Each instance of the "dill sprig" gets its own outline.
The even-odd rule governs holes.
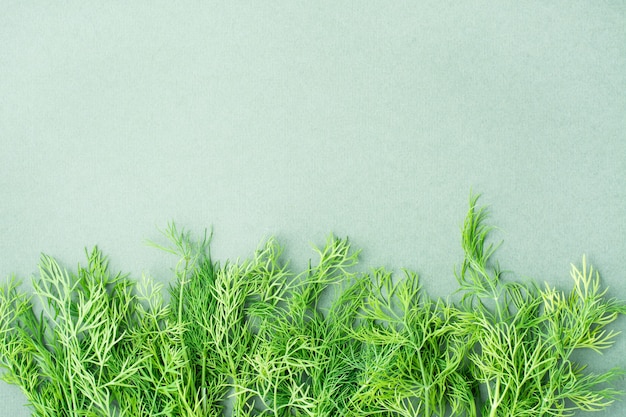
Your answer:
[[[577,349],[590,349],[598,352],[611,346],[616,333],[605,328],[626,310],[624,303],[605,299],[606,290],[600,290],[599,274],[587,268],[584,256],[581,270],[572,265],[573,290],[567,295],[548,286],[542,290],[533,283],[502,282],[502,274],[499,265],[490,262],[496,247],[492,244],[485,246],[490,228],[485,225],[486,210],[476,206],[478,196],[472,196],[463,231],[463,244],[465,259],[457,277],[464,297],[461,325],[458,329],[472,348],[469,358],[470,375],[481,387],[479,398],[483,416],[570,416],[575,410],[594,411],[608,407],[620,392],[606,383],[613,382],[623,373],[616,368],[599,374],[586,372],[586,366],[575,361],[573,354]]]
[[[253,372],[249,386],[242,388],[258,400],[258,406],[270,415],[287,415],[330,416],[341,415],[347,412],[350,394],[355,389],[353,365],[348,360],[349,353],[357,349],[358,342],[350,337],[349,331],[354,323],[364,288],[363,282],[350,269],[356,264],[358,253],[351,250],[348,240],[330,236],[324,247],[316,250],[319,257],[318,263],[284,284],[285,293],[280,303],[255,308],[254,314],[263,323],[257,336],[257,350],[246,358]],[[341,284],[348,287],[344,290],[338,290],[339,294],[330,307],[323,307],[320,302],[322,294]]]
[[[449,406],[453,414],[473,413],[474,404],[472,398],[471,385],[466,382],[461,365],[466,352],[455,336],[453,323],[457,321],[458,311],[442,300],[432,301],[421,289],[417,274],[406,270],[403,278],[394,283],[393,274],[383,269],[378,269],[373,272],[372,285],[363,306],[364,323],[355,333],[355,337],[363,342],[367,355],[361,365],[362,370],[359,390],[353,401],[361,416],[392,411],[395,415],[406,416],[444,416]]]
[[[111,276],[107,270],[107,261],[96,247],[89,255],[86,268],[79,265],[77,273],[69,273],[49,256],[42,256],[39,269],[39,279],[33,280],[34,293],[38,297],[42,310],[39,315],[35,315],[30,298],[17,292],[17,284],[13,280],[0,294],[0,305],[2,321],[2,364],[8,371],[2,376],[6,381],[20,385],[36,416],[109,416],[115,414],[114,393],[136,373],[142,363],[125,359],[112,366],[118,359],[116,353],[117,345],[129,337],[132,317],[132,284],[122,275]]]

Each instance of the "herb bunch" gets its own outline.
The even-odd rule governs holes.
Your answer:
[[[486,210],[474,195],[461,232],[464,258],[457,272],[459,302],[432,298],[422,290],[418,274],[406,270],[399,276],[383,268],[357,271],[358,253],[347,240],[331,236],[302,273],[294,274],[282,257],[282,248],[273,237],[259,247],[249,260],[219,263],[210,258],[210,234],[198,239],[171,223],[164,232],[168,244],[152,244],[178,258],[168,291],[145,276],[138,280],[109,272],[106,259],[97,248],[87,254],[87,264],[70,273],[49,256],[41,257],[38,277],[33,279],[33,296],[23,290],[15,278],[0,288],[0,362],[3,380],[21,387],[34,416],[291,416],[568,416],[580,411],[605,410],[622,392],[616,387],[623,374],[620,368],[593,374],[579,359],[579,351],[601,352],[612,345],[618,333],[610,326],[626,309],[625,302],[608,298],[596,271],[583,259],[580,267],[572,266],[573,286],[568,293],[532,282],[507,281],[493,256],[498,246],[491,243]]]

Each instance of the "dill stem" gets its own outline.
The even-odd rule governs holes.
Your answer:
[[[418,360],[420,365],[420,369],[422,377],[422,382],[424,386],[424,396],[425,416],[430,416],[429,391],[430,385],[426,380],[426,372],[424,366],[420,349],[418,347],[417,352]]]
[[[202,403],[203,411],[206,416],[207,412],[207,398],[206,375],[206,365],[207,357],[206,352],[202,351],[202,379],[201,383],[202,391],[202,400],[201,398]]]
[[[184,285],[185,286],[187,282],[187,273],[189,265],[189,257],[185,255],[185,263],[180,280],[179,298],[178,301],[179,302],[178,309],[178,324],[182,323],[183,300]]]
[[[71,356],[67,355],[67,366],[68,376],[67,374],[69,384],[70,386],[70,392],[72,405],[74,410],[75,410],[79,409],[77,407],[75,390],[73,382],[73,379],[71,375],[69,375],[69,371],[71,368],[70,357]]]
[[[178,304],[178,325],[182,325],[183,299],[184,287],[187,283],[187,275],[189,264],[189,255],[184,257],[185,262],[180,279],[180,284]],[[181,388],[179,384],[179,394],[181,398],[183,405],[191,416],[191,409],[184,392],[181,391]],[[189,364],[189,359],[187,350],[184,338],[182,336],[180,342],[183,349],[183,357],[185,362]],[[183,383],[193,384],[193,377],[191,374],[191,370],[187,369],[187,381],[183,380]],[[193,387],[188,386],[187,388],[193,390]],[[181,377],[185,377],[182,374]]]
[[[278,413],[278,398],[277,400],[278,392],[278,380],[276,384],[274,384],[273,405],[274,411],[277,415]]]
[[[495,417],[497,409],[501,400],[499,399],[500,379],[498,378],[497,377],[494,395],[494,401],[492,402],[491,409],[489,416],[491,417]]]
[[[493,299],[496,307],[497,317],[499,321],[499,322],[503,322],[503,316],[501,307],[500,303],[498,299],[499,298],[497,294],[496,295],[496,291],[494,288],[494,294]]]

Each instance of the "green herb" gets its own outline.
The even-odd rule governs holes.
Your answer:
[[[95,248],[88,257],[88,267],[79,267],[76,274],[66,273],[51,257],[43,256],[40,265],[40,278],[33,281],[34,290],[44,310],[38,316],[34,313],[29,297],[19,291],[15,281],[11,281],[0,293],[0,334],[2,338],[0,358],[7,372],[2,375],[5,380],[21,386],[36,416],[112,415],[114,411],[115,391],[129,382],[129,378],[142,366],[141,361],[134,361],[129,358],[119,358],[116,354],[117,346],[128,337],[128,330],[132,323],[133,307],[132,285],[121,275],[111,276],[107,271],[107,264],[99,251]]]
[[[463,246],[466,256],[458,277],[466,301],[459,329],[473,349],[469,357],[471,377],[484,388],[480,400],[483,404],[481,416],[564,416],[577,409],[589,411],[599,410],[611,404],[619,392],[605,383],[614,381],[623,373],[617,368],[601,374],[584,373],[585,365],[576,363],[572,355],[576,349],[591,349],[598,352],[611,346],[615,332],[606,330],[606,326],[615,320],[619,313],[625,313],[625,303],[605,299],[606,290],[600,291],[599,276],[588,269],[584,257],[581,271],[572,265],[573,290],[567,295],[548,287],[541,291],[535,284],[505,283],[501,279],[501,271],[498,265],[489,265],[495,246],[485,244],[489,229],[484,223],[486,210],[476,206],[477,197],[473,197],[463,230]]]
[[[87,265],[69,273],[49,256],[42,256],[31,298],[13,277],[0,291],[0,366],[4,368],[3,379],[21,387],[35,416],[321,416],[562,416],[607,408],[622,392],[615,387],[624,373],[619,368],[592,374],[580,360],[579,351],[601,352],[612,345],[618,333],[609,326],[626,310],[624,302],[607,298],[596,273],[583,257],[581,267],[572,266],[573,288],[568,292],[530,282],[508,281],[493,256],[497,248],[491,241],[486,209],[478,205],[478,196],[472,196],[462,232],[463,260],[457,272],[459,302],[431,298],[422,290],[417,273],[406,271],[400,276],[381,268],[365,271],[356,270],[358,254],[347,240],[330,236],[323,247],[316,249],[318,259],[297,275],[282,259],[282,249],[273,237],[259,247],[250,260],[218,263],[210,257],[210,233],[198,239],[171,223],[163,233],[169,243],[152,245],[177,257],[169,293],[145,275],[139,280],[108,272],[107,261],[97,248],[87,254]]]

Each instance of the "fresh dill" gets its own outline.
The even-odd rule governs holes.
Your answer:
[[[419,276],[410,270],[399,275],[382,268],[358,271],[358,253],[347,239],[330,236],[304,271],[296,274],[282,258],[283,249],[273,237],[260,246],[249,260],[216,262],[210,256],[211,233],[197,238],[172,223],[163,231],[168,244],[150,243],[177,258],[168,290],[145,276],[138,280],[109,271],[106,259],[97,247],[87,254],[87,263],[71,272],[51,257],[43,255],[29,294],[14,277],[0,288],[0,364],[3,380],[21,387],[34,417],[178,416],[399,416],[450,416],[487,417],[564,416],[607,408],[622,392],[617,387],[624,370],[618,369],[593,374],[580,359],[579,351],[601,352],[611,347],[618,334],[610,325],[626,312],[625,302],[608,298],[597,273],[583,257],[581,265],[571,268],[572,288],[563,292],[547,284],[507,281],[494,255],[498,246],[491,243],[487,209],[478,205],[478,196],[472,195],[462,231],[463,259],[457,271],[459,302],[430,298],[421,287]]]

